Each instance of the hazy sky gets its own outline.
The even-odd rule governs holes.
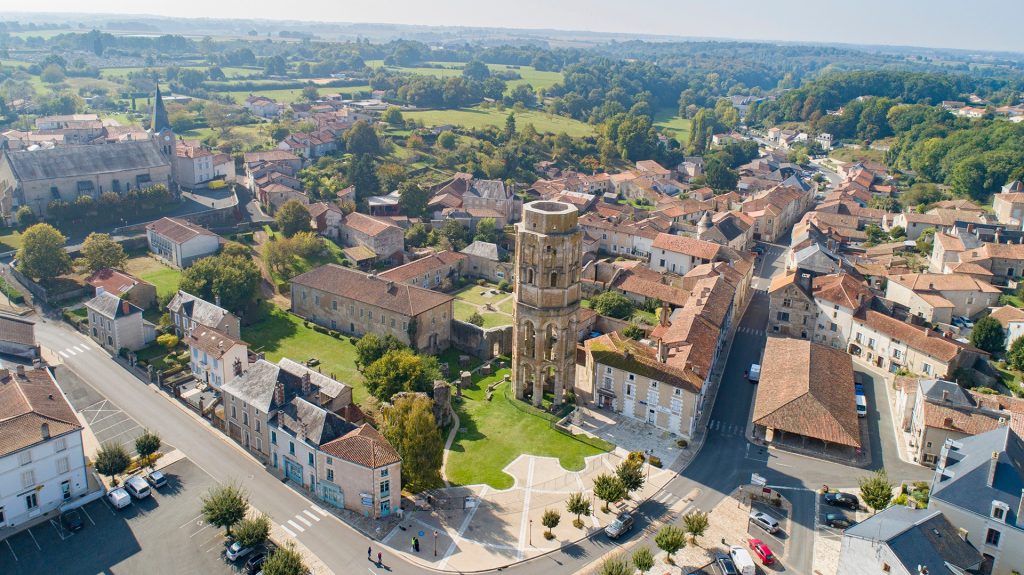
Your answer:
[[[1018,30],[1024,18],[1024,0],[976,0],[968,2],[949,0],[536,0],[204,0],[174,0],[170,2],[126,2],[122,0],[36,0],[21,6],[29,11],[53,11],[152,14],[193,17],[206,16],[220,18],[242,17],[331,21],[530,28],[547,28],[748,39],[905,45],[995,50],[1024,51],[1024,36]]]

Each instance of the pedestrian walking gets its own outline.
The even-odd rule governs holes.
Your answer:
[[[380,552],[378,552],[377,559],[377,566],[380,567],[383,565],[382,560],[382,553]]]
[[[372,561],[372,546],[370,547],[368,547],[367,555],[367,559]]]
[[[420,547],[419,543],[418,538],[414,537],[413,539],[413,543],[414,551],[418,553],[420,551]]]

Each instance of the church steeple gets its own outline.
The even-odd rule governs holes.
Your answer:
[[[157,84],[152,114],[150,129],[154,134],[170,129],[167,111],[164,105],[160,89]]]

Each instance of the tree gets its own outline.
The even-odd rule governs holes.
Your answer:
[[[231,536],[231,528],[245,518],[249,506],[247,493],[237,485],[231,484],[213,486],[208,492],[201,497],[202,504],[201,511],[204,519],[208,524],[225,528],[227,535]]]
[[[359,120],[346,132],[344,137],[347,151],[356,155],[364,155],[376,156],[381,153],[381,145],[376,132],[372,126],[364,120]]]
[[[442,484],[440,473],[442,462],[444,445],[439,428],[433,414],[433,401],[424,395],[405,395],[397,399],[390,405],[383,407],[381,421],[381,433],[399,453],[402,458],[402,478],[407,489],[416,492],[435,487]]]
[[[552,539],[554,536],[551,530],[556,527],[557,527],[560,522],[560,513],[554,509],[545,509],[545,510],[542,516],[542,525],[547,528],[547,530],[544,535],[546,539]]]
[[[92,232],[88,235],[83,244],[81,252],[87,268],[91,273],[106,268],[119,268],[123,267],[128,257],[121,244],[112,240],[108,234]]]
[[[355,187],[356,195],[358,200],[366,199],[366,197],[379,195],[380,191],[380,182],[375,168],[373,159],[368,155],[362,155],[356,158],[349,173],[349,184]]]
[[[867,239],[866,245],[871,246],[886,242],[890,239],[889,234],[876,224],[870,224],[865,227],[865,232]]]
[[[305,205],[298,200],[294,199],[288,201],[280,207],[275,215],[275,220],[281,233],[288,239],[300,231],[308,231],[311,229],[310,220],[311,216]]]
[[[617,467],[615,471],[616,475],[622,484],[626,492],[626,498],[629,494],[642,488],[645,478],[642,469],[642,461],[634,459],[625,459]]]
[[[436,230],[438,238],[442,238],[448,242],[446,248],[454,251],[458,251],[464,248],[467,244],[466,240],[467,230],[457,219],[449,218],[442,223],[441,227]]]
[[[440,133],[437,137],[437,145],[446,150],[450,150],[454,149],[457,142],[457,136],[452,132],[447,130]]]
[[[47,223],[40,223],[27,228],[22,237],[23,243],[17,254],[18,268],[21,272],[30,277],[46,281],[71,271],[72,267],[70,256],[63,250],[66,239],[57,229]]]
[[[666,552],[668,562],[673,565],[673,554],[686,546],[685,534],[682,530],[675,526],[670,524],[662,527],[656,535],[655,542],[659,549]]]
[[[625,319],[631,316],[634,311],[634,305],[627,297],[620,293],[611,291],[607,291],[594,296],[591,300],[591,306],[598,314],[620,319]]]
[[[608,557],[603,560],[598,572],[601,575],[633,575],[631,567],[628,563],[619,553]]]
[[[932,226],[923,230],[915,242],[916,249],[921,255],[929,256],[933,250],[934,244],[934,237],[936,230]]]
[[[295,549],[293,544],[289,543],[288,546],[275,549],[272,553],[270,553],[261,568],[264,575],[305,575],[308,571],[303,562],[302,557]]]
[[[394,350],[404,349],[405,345],[394,336],[389,334],[383,337],[368,333],[361,337],[355,346],[357,356],[355,362],[357,368],[361,371],[368,367],[382,357],[388,352]]]
[[[738,174],[727,165],[727,164],[717,157],[712,157],[707,160],[705,167],[705,177],[707,185],[717,191],[729,191],[736,188],[738,181]]]
[[[976,322],[970,336],[970,342],[973,346],[993,354],[1003,350],[1005,345],[1005,333],[999,321],[995,318],[991,316],[985,316]]]
[[[646,573],[652,569],[654,565],[654,558],[650,548],[646,546],[643,546],[634,551],[632,558],[634,566],[642,574]]]
[[[481,218],[477,224],[474,241],[478,241],[492,243],[497,243],[499,239],[499,232],[494,218]]]
[[[427,242],[428,234],[426,226],[422,223],[415,223],[410,226],[405,235],[406,247],[422,247]]]
[[[389,401],[393,395],[401,391],[426,392],[432,389],[434,380],[441,379],[441,374],[436,357],[419,355],[408,349],[391,349],[363,370],[366,387],[370,393],[382,401]]]
[[[466,322],[479,327],[482,327],[484,324],[484,319],[482,315],[478,311],[474,311],[467,319]]]
[[[147,429],[135,439],[135,449],[138,455],[140,462],[144,462],[148,465],[152,465],[155,461],[154,455],[158,452],[162,444],[161,438],[156,433]]]
[[[421,216],[425,213],[431,194],[413,181],[408,180],[398,185],[399,197],[398,203],[408,217]]]
[[[314,85],[308,85],[302,88],[301,95],[302,99],[311,102],[315,102],[319,100],[320,96],[318,88]]]
[[[514,113],[509,113],[506,118],[504,130],[502,135],[505,142],[508,142],[514,139],[516,134],[516,121]]]
[[[34,212],[27,205],[23,205],[16,211],[15,218],[19,227],[26,228],[37,222],[37,218]]]
[[[381,121],[385,122],[395,127],[404,127],[404,119],[399,107],[395,106],[390,106],[381,114]]]
[[[683,520],[685,530],[691,537],[691,541],[697,545],[697,538],[703,536],[709,526],[709,518],[707,513],[695,510],[684,515]]]
[[[626,491],[620,479],[614,475],[605,473],[595,477],[593,488],[595,496],[605,502],[602,511],[608,514],[609,510],[609,504],[618,502],[626,496]]]
[[[235,528],[235,539],[244,547],[256,547],[261,545],[269,538],[270,524],[269,518],[265,515],[261,514],[255,517],[242,519]]]
[[[638,340],[642,339],[646,336],[646,332],[643,328],[636,324],[631,324],[622,330],[622,334],[626,337],[634,340]]]
[[[482,81],[490,76],[490,70],[486,64],[479,60],[474,59],[466,63],[462,71],[462,76],[468,80]]]
[[[566,506],[568,512],[576,516],[573,522],[574,526],[579,529],[583,529],[583,523],[580,516],[591,516],[591,507],[590,500],[586,498],[582,492],[574,492],[569,495]]]
[[[124,472],[128,467],[131,461],[129,454],[121,444],[112,442],[102,444],[96,454],[94,463],[94,467],[99,474],[110,477],[115,485],[117,484],[115,476]]]
[[[1024,369],[1024,337],[1019,337],[1013,341],[1007,354],[1007,362],[1012,369],[1020,371]]]
[[[985,184],[986,178],[986,165],[980,158],[973,156],[961,161],[955,165],[947,178],[947,182],[951,187],[954,193],[962,197],[967,197],[979,200],[986,200],[987,191]]]
[[[179,285],[181,289],[205,300],[213,302],[219,297],[222,307],[234,311],[241,310],[250,304],[259,294],[260,271],[253,259],[232,255],[223,254],[199,259],[183,272]]]
[[[858,480],[862,498],[866,504],[876,512],[888,507],[892,499],[894,485],[889,479],[885,470],[883,469],[875,472],[871,475],[862,477]]]
[[[59,66],[55,64],[50,64],[43,69],[40,74],[40,78],[44,83],[51,84],[56,84],[65,81],[65,71]]]

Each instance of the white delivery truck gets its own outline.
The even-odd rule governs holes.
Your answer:
[[[739,575],[756,575],[757,572],[755,564],[750,554],[745,548],[738,546],[732,546],[730,549],[730,557],[734,564]]]

